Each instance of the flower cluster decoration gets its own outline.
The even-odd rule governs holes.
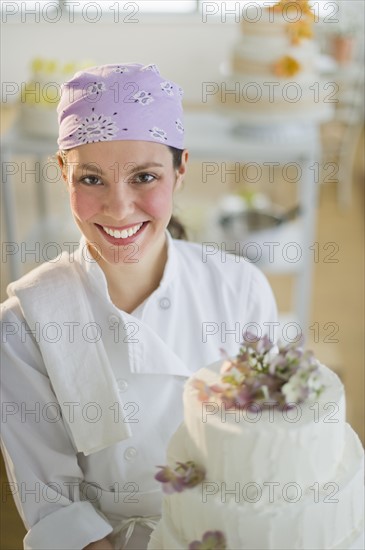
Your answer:
[[[293,16],[298,15],[298,20],[289,21],[286,28],[292,45],[299,45],[303,39],[313,38],[313,21],[315,20],[315,16],[309,4],[308,0],[281,0],[273,6],[266,8],[268,9],[272,9],[274,13],[284,14],[288,17],[291,12],[295,12]]]
[[[292,45],[299,45],[303,39],[311,39],[313,36],[313,29],[311,23],[308,21],[304,21],[298,20],[300,21],[294,22],[287,27],[287,32],[290,38]]]
[[[181,492],[187,488],[192,488],[201,483],[205,478],[206,473],[204,468],[196,464],[192,461],[185,462],[187,463],[177,462],[177,467],[174,469],[168,466],[157,466],[162,469],[155,475],[155,480],[162,482],[162,488],[164,493],[169,494],[176,492]]]
[[[290,56],[285,56],[276,61],[273,65],[273,71],[276,76],[281,77],[291,77],[297,74],[301,70],[301,66],[299,62],[294,58]]]
[[[196,540],[189,544],[189,550],[225,550],[227,547],[225,538],[224,534],[220,531],[208,531],[204,533],[201,541]]]
[[[310,18],[315,19],[315,16],[309,4],[309,0],[280,0],[273,6],[266,9],[271,9],[275,12],[281,13],[285,10],[292,11],[299,11],[300,15],[302,15]]]
[[[284,410],[318,397],[324,389],[319,369],[320,364],[311,351],[304,351],[302,347],[293,343],[286,345],[275,346],[266,335],[259,339],[247,331],[243,336],[243,342],[236,358],[225,360],[221,368],[221,384],[208,385],[198,379],[194,379],[194,386],[198,391],[198,398],[202,401],[208,401],[214,396],[218,396],[228,409],[232,408],[265,409],[276,407]]]

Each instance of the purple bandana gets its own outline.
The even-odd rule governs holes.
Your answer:
[[[183,149],[184,137],[182,101],[183,90],[176,84],[162,78],[156,65],[144,65],[127,63],[118,65],[106,65],[92,68],[76,73],[72,79],[62,85],[60,102],[58,106],[59,134],[58,145],[61,150],[67,150],[88,143],[117,140],[136,140],[156,142]]]

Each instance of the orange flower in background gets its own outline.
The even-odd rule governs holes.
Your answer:
[[[267,8],[267,9],[271,9],[275,12],[281,12],[285,9],[290,9],[290,4],[294,5],[299,3],[299,0],[280,0],[278,3],[272,6]],[[305,1],[307,0],[303,0]]]
[[[290,56],[284,56],[277,61],[273,66],[273,71],[276,76],[281,77],[291,77],[297,74],[301,70],[301,66],[299,62],[294,58]]]
[[[293,45],[299,45],[303,39],[309,39],[313,37],[313,33],[312,24],[308,21],[297,21],[287,26],[287,32]]]
[[[300,8],[300,14],[306,16],[310,16],[314,21],[315,16],[309,5],[308,0],[281,0],[273,6],[266,8],[271,9],[275,12],[281,13],[285,9],[289,11]]]

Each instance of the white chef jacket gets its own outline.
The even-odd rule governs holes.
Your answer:
[[[124,537],[133,517],[160,515],[162,495],[160,485],[154,478],[158,465],[166,464],[166,448],[169,439],[183,418],[182,393],[184,383],[188,376],[200,368],[220,359],[222,347],[229,355],[237,354],[244,329],[266,335],[277,320],[276,304],[267,280],[257,268],[243,258],[215,251],[211,246],[174,240],[167,231],[168,256],[160,286],[131,314],[157,333],[181,365],[176,370],[173,360],[159,369],[154,349],[145,350],[132,372],[122,351],[123,342],[118,335],[117,325],[123,323],[124,313],[111,302],[104,273],[96,262],[87,261],[84,252],[86,243],[83,237],[69,264],[70,286],[73,282],[74,269],[82,273],[82,283],[95,320],[100,328],[104,345],[121,394],[132,432],[131,437],[86,456],[75,448],[69,429],[56,412],[57,401],[35,335],[28,334],[19,299],[15,295],[2,304],[2,321],[7,327],[3,332],[2,385],[4,410],[2,436],[3,451],[9,479],[8,498],[12,494],[28,532],[24,540],[24,549],[80,549],[124,527],[115,542],[115,548],[146,549],[151,530],[141,521],[137,521],[128,545],[124,545]],[[84,336],[75,329],[73,345],[77,348]],[[67,305],[68,291],[64,284],[64,300]],[[54,272],[54,285],[58,284],[56,268]]]

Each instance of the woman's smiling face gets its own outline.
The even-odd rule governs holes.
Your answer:
[[[168,147],[162,144],[144,141],[111,141],[83,145],[68,151],[63,169],[64,176],[68,183],[72,213],[77,225],[96,254],[109,264],[136,263],[144,257],[160,250],[165,240],[165,231],[172,214],[174,190],[179,187],[186,170],[187,152],[184,152],[180,168],[176,170],[173,165],[173,156]]]

